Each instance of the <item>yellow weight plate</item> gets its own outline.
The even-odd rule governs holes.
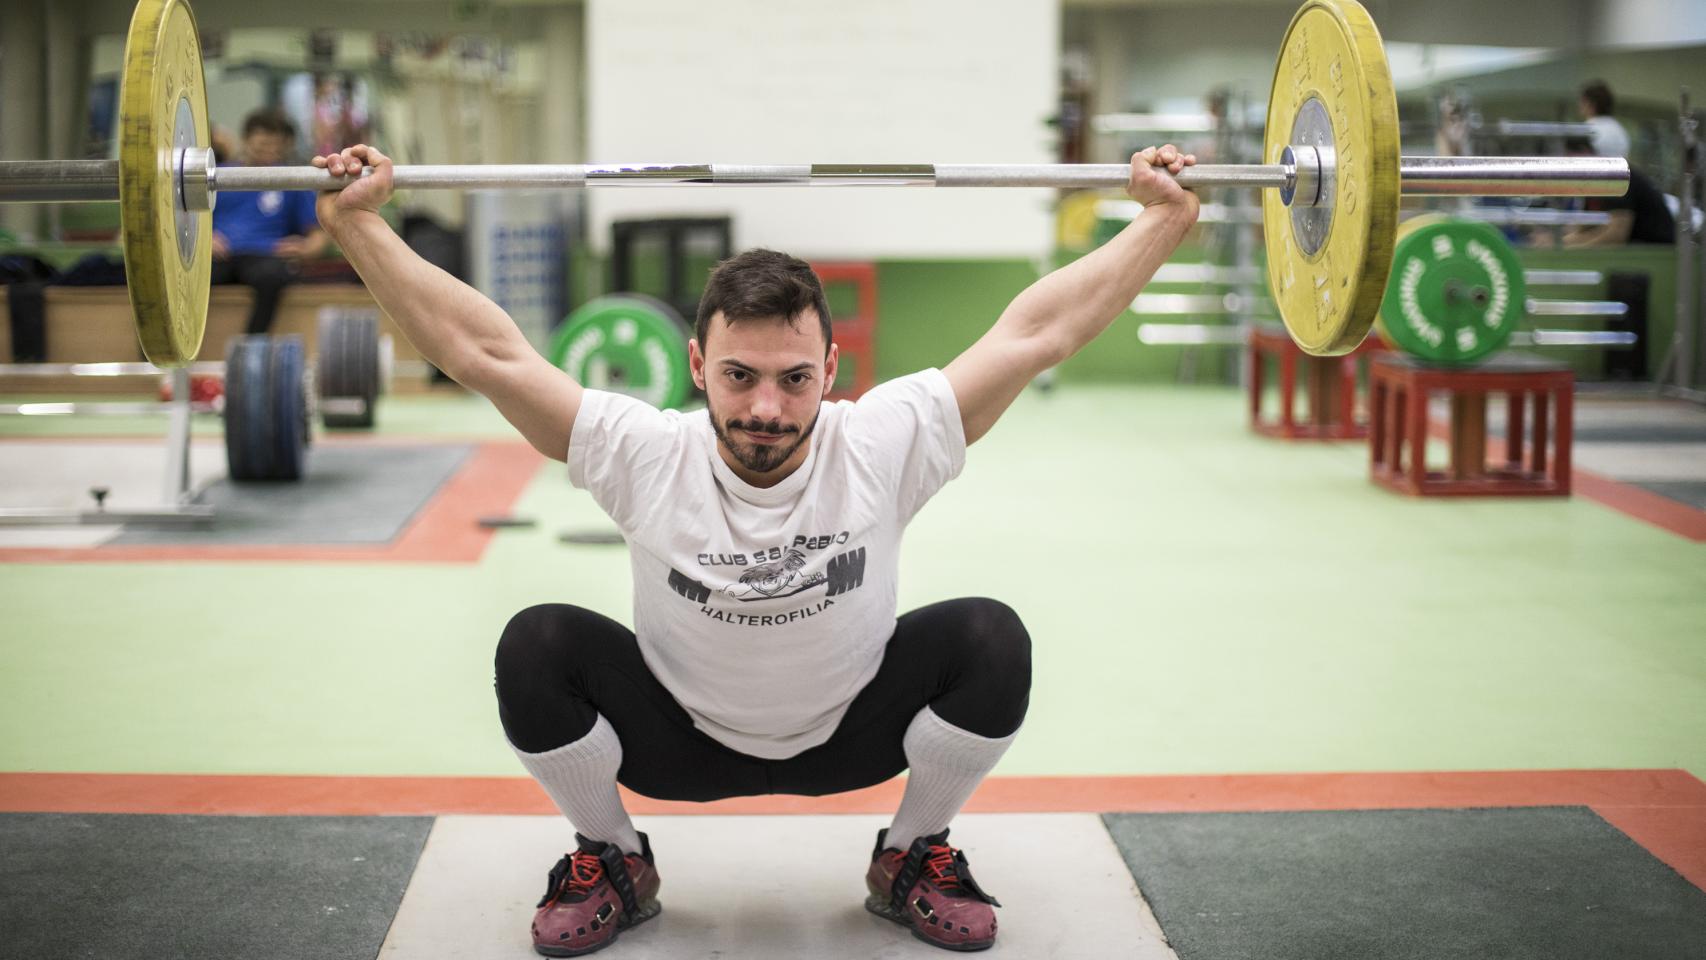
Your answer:
[[[1348,353],[1364,339],[1377,316],[1390,269],[1398,216],[1400,188],[1398,125],[1394,89],[1380,37],[1367,11],[1353,0],[1308,0],[1292,19],[1278,57],[1265,130],[1264,163],[1279,163],[1284,149],[1300,138],[1332,151],[1331,176],[1323,178],[1320,205],[1309,210],[1301,193],[1289,207],[1276,189],[1264,191],[1264,223],[1270,288],[1289,332],[1303,350],[1316,356]]]
[[[141,0],[135,9],[126,45],[120,97],[120,204],[128,285],[142,349],[150,361],[161,366],[187,365],[198,352],[205,327],[211,265],[211,217],[205,212],[188,213],[182,209],[174,159],[181,148],[206,148],[210,142],[201,51],[194,15],[184,0]]]
[[[1417,215],[1404,222],[1396,229],[1394,239],[1394,250],[1396,250],[1397,243],[1416,231],[1425,227],[1445,222],[1450,219],[1446,214],[1434,212]],[[1401,349],[1387,332],[1384,317],[1377,311],[1374,328],[1376,333],[1389,348]]]
[[[1105,192],[1096,190],[1078,190],[1066,195],[1058,202],[1056,210],[1056,243],[1060,248],[1078,251],[1092,248],[1096,224],[1096,208],[1105,196]]]

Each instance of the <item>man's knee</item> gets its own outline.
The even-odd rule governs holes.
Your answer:
[[[586,652],[595,648],[598,616],[567,604],[546,604],[527,608],[510,619],[499,640],[494,660],[495,685],[500,719],[513,745],[526,752],[543,752],[584,737],[596,719],[596,712],[585,702],[585,692],[579,687]]]
[[[1031,644],[1029,635],[1019,615],[1005,603],[990,598],[973,598],[963,601],[961,638],[969,666],[988,669],[999,675],[1021,681],[1024,689],[1029,690],[1031,673]]]
[[[1005,737],[1018,729],[1028,709],[1031,680],[1031,652],[1029,635],[1017,613],[1001,602],[983,597],[956,601],[947,641],[951,642],[952,674],[958,679],[951,690],[931,703],[938,715],[951,724],[984,737]]]
[[[574,608],[561,604],[542,604],[522,610],[512,617],[503,630],[497,646],[494,663],[499,695],[526,687],[529,681],[547,676],[560,677],[573,665],[576,649]]]

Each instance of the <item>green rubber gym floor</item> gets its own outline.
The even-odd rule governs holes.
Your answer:
[[[1029,391],[910,528],[902,561],[901,607],[973,593],[1003,598],[1023,615],[1036,641],[1036,686],[1027,727],[997,772],[1008,776],[1667,767],[1706,776],[1706,559],[1703,546],[1583,498],[1449,501],[1401,498],[1369,484],[1362,445],[1288,444],[1255,437],[1245,428],[1239,395],[1223,389],[1066,387],[1047,395]],[[512,775],[520,772],[498,732],[489,679],[494,640],[509,615],[533,602],[570,601],[629,619],[629,572],[623,548],[562,545],[559,531],[605,525],[594,504],[544,460],[513,509],[539,525],[497,533],[478,563],[406,565],[242,562],[7,564],[0,601],[10,625],[0,649],[0,725],[52,733],[0,742],[0,770],[107,772]],[[386,400],[380,433],[459,440],[508,437],[506,425],[480,399],[439,396]],[[160,431],[158,423],[101,423],[102,433]],[[56,419],[47,425],[72,434],[90,426]]]

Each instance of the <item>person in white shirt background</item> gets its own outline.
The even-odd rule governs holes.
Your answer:
[[[1596,155],[1606,157],[1628,157],[1630,150],[1630,137],[1623,125],[1613,116],[1615,104],[1613,95],[1607,84],[1602,80],[1594,79],[1584,84],[1580,91],[1579,108],[1584,119],[1593,129],[1591,139]]]

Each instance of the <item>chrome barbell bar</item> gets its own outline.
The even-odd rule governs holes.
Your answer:
[[[1125,186],[1131,173],[1128,164],[643,164],[573,165],[397,165],[392,169],[396,189],[581,188],[599,186],[875,186],[1114,188]],[[1627,190],[1628,164],[1621,158],[1579,157],[1404,157],[1400,162],[1401,192],[1412,195],[1511,196],[1620,196]],[[310,166],[278,167],[217,166],[208,150],[186,148],[173,159],[187,209],[208,209],[220,191],[339,190],[357,179]],[[0,162],[0,202],[117,201],[120,192],[117,160]],[[1277,164],[1192,166],[1175,175],[1180,184],[1190,188],[1231,187],[1279,189],[1289,197],[1300,180],[1319,183],[1322,166],[1332,162],[1306,147]]]

